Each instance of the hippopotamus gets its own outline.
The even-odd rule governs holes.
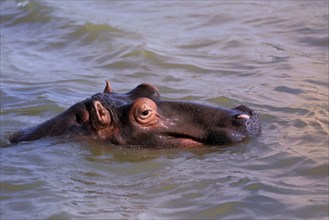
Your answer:
[[[98,93],[85,100],[75,104],[60,114],[36,126],[19,131],[13,134],[8,140],[12,143],[17,143],[23,141],[33,141],[48,136],[55,136],[85,138],[90,138],[102,142],[117,145],[135,146],[159,148],[190,147],[204,145],[222,145],[231,144],[243,141],[249,137],[258,136],[261,132],[261,123],[257,112],[243,105],[229,109],[213,106],[189,102],[173,101],[161,100],[159,91],[154,85],[147,83],[140,84],[132,90],[126,93],[117,93],[112,90],[109,81],[106,81],[106,87],[102,93]]]

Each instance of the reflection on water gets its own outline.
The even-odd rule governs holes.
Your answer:
[[[156,1],[1,1],[1,134],[0,139],[1,147],[1,219],[68,219],[72,218],[155,219],[162,218],[185,219],[225,218],[262,219],[328,219],[328,119],[329,115],[328,92],[328,1],[301,2],[293,1],[250,2],[238,1],[178,1],[174,2]],[[61,112],[73,104],[103,90],[104,79],[110,79],[116,92],[125,92],[143,82],[150,82],[158,87],[164,99],[185,100],[227,107],[245,104],[260,111],[263,124],[263,135],[246,142],[224,148],[216,147],[162,150],[137,149],[49,138],[8,147],[7,137],[17,129],[37,124]]]

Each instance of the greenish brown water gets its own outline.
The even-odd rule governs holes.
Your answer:
[[[328,119],[329,115],[328,90],[328,1],[99,1],[53,1],[49,0],[31,1],[1,0],[1,134],[0,138],[1,150],[1,219],[287,219],[328,219]],[[115,92],[126,92],[142,82],[150,82],[158,87],[164,99],[185,100],[226,107],[244,104],[260,112],[263,125],[263,134],[246,142],[223,148],[217,146],[192,149],[154,150],[129,148],[88,142],[76,142],[55,138],[46,138],[9,147],[8,136],[18,129],[38,124],[61,112],[73,104],[103,90],[105,79],[110,79]]]

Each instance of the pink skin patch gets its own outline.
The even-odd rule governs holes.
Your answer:
[[[250,119],[250,116],[246,114],[240,114],[242,115],[238,115],[237,118],[242,119]]]

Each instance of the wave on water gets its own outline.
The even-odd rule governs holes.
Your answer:
[[[51,14],[53,10],[52,8],[38,2],[34,1],[20,1],[17,3],[14,1],[6,0],[8,1],[1,1],[1,25],[4,25],[6,27],[10,27],[14,26],[27,24],[31,25],[32,24],[36,24],[40,25],[41,24],[51,22],[52,18]]]

